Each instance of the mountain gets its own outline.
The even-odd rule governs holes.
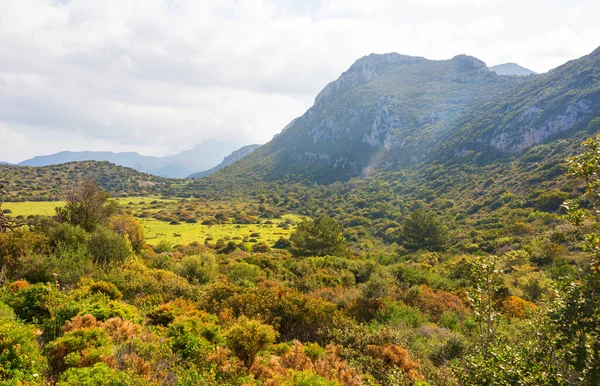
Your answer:
[[[81,152],[71,152],[67,151],[49,155],[35,157],[19,163],[20,166],[45,166],[77,161],[107,161],[118,165],[132,168],[138,171],[164,177],[177,178],[183,178],[193,173],[214,167],[221,160],[233,151],[243,146],[242,142],[209,140],[202,143],[189,150],[184,151],[178,154],[162,157],[145,156],[134,152],[121,152],[123,153],[85,151]]]
[[[537,73],[533,71],[519,65],[515,63],[505,63],[489,67],[489,69],[499,75],[520,76],[536,75]]]
[[[373,54],[359,59],[335,81],[330,83],[317,95],[314,105],[303,115],[294,120],[270,142],[222,172],[234,178],[246,176],[255,179],[275,180],[283,178],[305,179],[326,183],[370,173],[379,163],[388,161],[410,163],[418,162],[440,135],[438,123],[452,120],[470,106],[531,82],[533,77],[502,77],[489,70],[483,62],[473,57],[460,55],[448,60],[434,60],[391,53],[381,55]]]
[[[326,86],[316,98],[313,106],[302,116],[294,120],[274,139],[240,161],[216,173],[211,178],[238,181],[242,179],[271,181],[292,180],[328,183],[388,170],[400,170],[418,165],[461,160],[491,161],[501,156],[518,153],[537,145],[587,128],[592,120],[600,115],[600,48],[589,55],[569,62],[545,74],[525,77],[501,76],[487,68],[483,62],[470,56],[460,55],[448,60],[436,61],[396,54],[372,55],[359,59],[335,81]]]
[[[208,170],[192,174],[188,178],[194,179],[204,177],[209,175],[230,165],[248,155],[261,146],[261,145],[254,144],[245,146],[231,153],[231,154],[224,158],[222,162],[218,165]]]

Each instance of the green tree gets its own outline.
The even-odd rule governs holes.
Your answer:
[[[116,208],[115,204],[108,201],[109,195],[100,189],[94,181],[90,180],[86,180],[76,184],[67,192],[66,197],[67,202],[65,206],[56,208],[57,215],[61,221],[69,223],[73,225],[80,226],[88,232],[92,232],[100,225],[106,224],[109,218],[116,212]]]
[[[449,236],[447,227],[442,222],[434,213],[426,212],[418,208],[408,216],[403,222],[401,240],[403,245],[408,249],[414,250],[423,249],[434,251],[439,251],[445,249]]]
[[[322,215],[315,220],[305,219],[298,226],[295,232],[291,235],[290,240],[298,253],[302,255],[312,255],[316,256],[335,255],[342,255],[346,253],[347,249],[346,242],[343,236],[341,227],[337,221],[326,215]]]

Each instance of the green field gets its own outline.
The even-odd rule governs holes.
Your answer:
[[[287,219],[295,223],[301,220],[298,216],[290,215],[284,215],[282,219],[273,219],[269,220],[273,224],[265,224],[267,220],[261,219],[259,224],[228,224],[204,225],[200,223],[181,223],[173,226],[167,222],[156,220],[152,218],[138,218],[143,227],[148,244],[155,245],[164,240],[174,244],[180,244],[184,245],[194,242],[204,243],[207,238],[212,238],[211,244],[222,238],[242,238],[238,241],[254,239],[258,242],[264,241],[270,245],[274,244],[280,237],[289,237],[294,227],[283,229],[276,226]],[[171,209],[179,201],[175,199],[163,199],[151,197],[129,197],[114,199],[118,204],[136,214],[142,211],[149,212]],[[64,205],[65,201],[55,201],[51,202],[10,202],[2,204],[3,209],[10,209],[12,217],[21,216],[26,217],[34,215],[51,216],[55,214],[55,207]],[[260,237],[249,237],[253,233],[259,233]]]
[[[51,201],[49,202],[6,202],[1,205],[4,210],[9,210],[11,211],[10,215],[14,217],[20,216],[27,217],[33,215],[50,216],[55,215],[55,207],[62,206],[66,203],[63,201]]]
[[[151,219],[140,219],[148,244],[155,245],[163,239],[175,244],[188,244],[192,242],[198,242],[202,243],[208,238],[213,238],[212,244],[220,238],[230,237],[228,238],[238,237],[251,239],[250,234],[255,233],[259,233],[261,237],[253,237],[258,241],[264,241],[271,245],[277,241],[282,236],[288,238],[293,229],[285,230],[276,226],[283,220],[270,220],[275,224],[239,224],[203,225],[199,223],[193,224],[184,223],[176,225],[171,225],[168,223]]]

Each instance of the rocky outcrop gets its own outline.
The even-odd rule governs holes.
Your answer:
[[[600,104],[596,101],[589,99],[582,99],[575,103],[568,105],[562,112],[555,115],[540,122],[539,115],[544,111],[536,106],[529,108],[523,113],[519,119],[519,126],[512,130],[506,131],[496,135],[490,140],[489,144],[493,147],[502,152],[519,152],[541,143],[554,136],[571,129],[579,122],[589,117],[593,110],[600,110]]]

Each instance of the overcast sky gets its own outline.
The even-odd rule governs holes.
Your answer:
[[[587,0],[197,0],[0,0],[0,161],[17,162],[32,156],[66,150],[88,150],[137,151],[143,154],[162,155],[182,151],[209,138],[242,140],[251,143],[264,143],[312,104],[317,93],[360,57],[372,53],[395,52],[435,59],[448,59],[460,53],[472,54],[490,65],[513,61],[540,73],[593,51],[600,43],[600,0]]]

